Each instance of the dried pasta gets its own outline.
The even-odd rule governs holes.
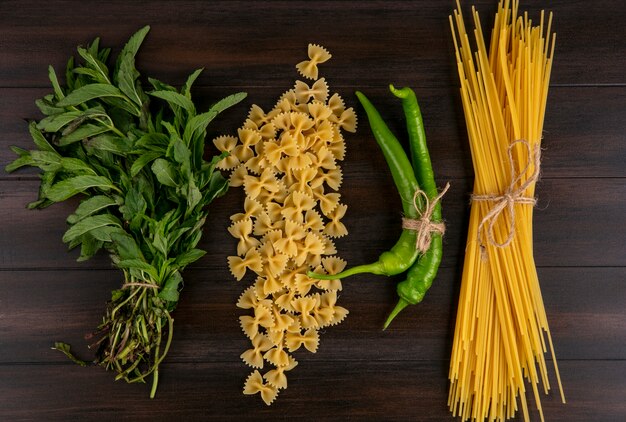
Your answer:
[[[301,62],[296,65],[297,70],[299,71],[301,75],[307,78],[312,79],[317,79],[318,74],[318,70],[317,65],[325,62],[329,60],[332,56],[326,49],[318,45],[313,44],[309,44],[308,49],[308,55],[309,59]]]
[[[274,401],[276,397],[278,392],[278,388],[270,383],[266,383],[258,370],[255,370],[247,379],[245,383],[243,393],[248,395],[253,394],[259,393],[266,404],[269,405]]]
[[[335,274],[346,266],[346,261],[336,256],[337,251],[332,238],[344,237],[348,232],[342,220],[347,210],[339,192],[343,177],[339,163],[345,158],[345,143],[342,131],[356,131],[357,120],[353,108],[347,108],[338,94],[329,95],[329,86],[324,78],[318,79],[318,65],[330,59],[330,53],[322,47],[310,44],[308,50],[309,59],[297,64],[297,69],[303,76],[315,80],[310,84],[297,80],[292,88],[281,95],[274,108],[267,112],[257,105],[252,106],[243,125],[235,136],[220,136],[213,141],[220,151],[230,154],[217,164],[220,169],[230,170],[230,187],[243,187],[246,196],[242,212],[232,215],[229,233],[238,240],[236,254],[228,257],[229,270],[238,281],[250,273],[256,274],[254,284],[245,289],[236,304],[250,313],[239,317],[242,330],[251,341],[251,348],[241,354],[242,361],[254,369],[245,382],[243,394],[260,394],[266,404],[272,404],[279,390],[287,388],[287,375],[297,364],[291,353],[303,349],[315,354],[319,345],[319,329],[338,324],[347,316],[349,310],[337,305],[337,293],[342,287],[340,280],[315,280],[306,276],[307,269]],[[272,368],[262,375],[258,370],[265,368],[268,363]]]
[[[263,210],[262,205],[257,201],[246,196],[244,204],[244,213],[238,213],[231,216],[231,221],[236,222],[252,218],[253,217],[257,217]]]
[[[253,348],[245,351],[241,356],[242,360],[251,367],[260,369],[263,368],[264,362],[263,357],[263,353],[273,347],[273,343],[271,341],[266,335],[262,334],[258,334],[251,340]]]
[[[518,15],[519,1],[500,0],[489,49],[485,43],[477,11],[472,12],[475,30],[466,29],[459,2],[450,20],[460,81],[462,100],[476,177],[472,205],[449,375],[450,383],[448,405],[453,414],[463,420],[503,421],[514,417],[520,407],[525,421],[531,420],[526,396],[531,390],[540,418],[544,420],[540,398],[540,381],[546,394],[549,388],[545,352],[550,349],[561,397],[565,401],[533,256],[532,235],[532,220],[535,183],[539,168],[538,159],[555,39],[551,31],[551,14],[546,27],[542,11],[540,24],[535,26],[526,13]],[[508,204],[499,218],[493,211],[500,197]],[[469,41],[473,34],[478,49],[473,52]],[[483,224],[489,221],[487,233],[482,231]]]
[[[249,236],[252,234],[253,224],[251,218],[247,218],[239,221],[234,222],[228,229],[232,236],[239,240],[237,247],[237,251],[238,255],[244,255],[251,249],[260,246],[260,241],[256,238]]]
[[[293,369],[297,365],[297,361],[290,356],[288,356],[289,363],[287,365],[273,369],[269,371],[263,375],[264,379],[270,384],[278,389],[283,389],[287,388],[287,378],[285,372]]]
[[[237,144],[238,140],[235,136],[221,136],[214,139],[213,142],[217,149],[221,152],[226,152],[230,154],[218,163],[217,168],[224,170],[231,170],[241,163],[236,156],[232,154]]]
[[[230,271],[237,280],[241,280],[244,276],[247,270],[251,270],[258,274],[262,271],[263,268],[260,253],[255,249],[253,248],[248,250],[243,258],[236,256],[228,256],[228,263]]]

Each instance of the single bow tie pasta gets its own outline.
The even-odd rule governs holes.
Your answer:
[[[342,131],[356,132],[356,116],[353,108],[346,108],[339,94],[329,95],[328,84],[324,78],[317,79],[319,65],[332,57],[324,48],[311,44],[308,49],[309,59],[298,64],[296,68],[304,77],[315,80],[312,84],[296,80],[294,87],[282,95],[273,109],[266,113],[257,105],[252,105],[247,119],[238,131],[238,136],[220,136],[213,141],[218,150],[229,153],[216,167],[230,171],[230,187],[243,186],[246,197],[242,212],[231,216],[230,234],[238,240],[236,255],[227,257],[230,271],[237,280],[248,279],[250,272],[256,275],[255,282],[242,293],[237,305],[250,313],[240,317],[240,324],[252,347],[242,353],[241,358],[246,364],[255,369],[245,382],[243,394],[259,394],[266,404],[272,404],[279,390],[287,388],[287,373],[298,364],[291,354],[297,350],[317,351],[320,329],[340,323],[349,312],[337,304],[337,292],[342,288],[340,280],[314,280],[305,274],[310,270],[330,274],[341,272],[347,263],[338,256],[333,240],[349,233],[341,220],[347,212],[347,205],[341,204],[338,190],[342,181],[342,173],[338,162],[345,158],[345,145]]]

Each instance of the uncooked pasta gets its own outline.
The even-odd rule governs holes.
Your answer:
[[[253,105],[237,136],[220,136],[213,141],[218,150],[229,154],[218,163],[218,168],[231,171],[230,187],[243,186],[246,195],[243,212],[232,215],[229,233],[238,240],[235,255],[227,257],[230,271],[238,281],[253,273],[256,277],[254,284],[244,290],[236,305],[250,313],[239,318],[241,327],[252,346],[241,354],[241,360],[254,369],[245,382],[243,394],[260,394],[267,405],[271,404],[280,390],[287,387],[287,375],[298,363],[291,354],[301,349],[316,353],[319,343],[319,330],[340,323],[349,311],[337,304],[337,292],[342,289],[341,280],[317,280],[306,276],[308,270],[329,274],[341,273],[347,262],[339,258],[333,240],[348,234],[342,220],[347,210],[338,190],[342,182],[342,172],[338,162],[345,158],[345,145],[342,131],[356,131],[356,116],[352,108],[346,108],[339,94],[329,95],[328,85],[324,78],[317,79],[318,64],[326,62],[331,56],[323,47],[308,45],[309,60],[299,63],[296,68],[303,76],[316,80],[311,84],[297,80],[294,88],[284,93],[273,109],[266,113],[258,105]],[[258,370],[265,370],[269,364],[270,368],[263,374]]]
[[[477,12],[472,9],[475,31],[468,34],[459,5],[450,19],[454,39],[463,106],[475,173],[469,228],[449,375],[450,387],[448,404],[454,415],[462,419],[500,421],[513,417],[520,406],[526,421],[530,418],[525,389],[530,385],[540,417],[543,421],[539,382],[546,394],[550,388],[544,354],[550,350],[563,402],[564,397],[533,256],[532,223],[535,183],[539,174],[541,140],[555,39],[551,29],[551,14],[546,24],[542,11],[539,26],[534,26],[527,14],[518,15],[518,1],[499,3],[489,49],[485,43]],[[475,38],[476,50],[472,51],[469,38]]]

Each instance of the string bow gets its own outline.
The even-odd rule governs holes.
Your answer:
[[[520,139],[513,142],[508,148],[508,155],[510,171],[512,180],[509,186],[502,195],[472,195],[470,200],[474,201],[493,202],[495,203],[488,213],[482,219],[478,227],[478,240],[483,251],[485,246],[482,242],[484,228],[487,226],[487,239],[490,244],[496,247],[501,248],[507,247],[512,242],[515,232],[515,204],[536,205],[536,198],[524,196],[525,190],[538,180],[540,169],[540,149],[537,144],[532,152],[528,141]],[[494,230],[494,226],[498,219],[505,209],[508,209],[509,225],[509,229],[506,239],[502,242],[495,241]],[[513,157],[513,147],[519,143],[523,144],[526,147],[529,159],[523,170],[517,174]],[[528,171],[533,164],[535,168],[526,181],[516,188],[517,185]]]
[[[447,183],[443,190],[437,196],[430,200],[425,192],[421,189],[417,189],[413,198],[413,204],[420,217],[416,219],[402,218],[402,228],[412,230],[417,232],[416,249],[423,254],[430,248],[433,233],[439,234],[443,236],[445,232],[445,224],[442,222],[435,222],[431,221],[432,214],[436,206],[448,190],[451,184]],[[423,212],[417,204],[417,199],[420,195],[423,198],[425,205]]]

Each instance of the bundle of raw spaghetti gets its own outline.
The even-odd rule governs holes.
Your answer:
[[[449,376],[451,383],[448,404],[452,412],[465,420],[502,420],[513,417],[518,407],[518,395],[525,420],[530,419],[526,399],[526,385],[530,385],[542,421],[543,417],[539,394],[540,379],[547,394],[549,387],[545,358],[546,346],[550,348],[563,403],[564,398],[533,256],[532,235],[532,221],[535,183],[539,174],[541,138],[555,38],[550,32],[551,14],[545,27],[543,11],[539,26],[533,26],[527,14],[518,17],[518,1],[499,3],[488,52],[485,44],[477,11],[472,10],[475,27],[474,36],[477,48],[473,53],[458,2],[454,15],[450,20],[456,52],[463,104],[475,173],[469,229]]]

